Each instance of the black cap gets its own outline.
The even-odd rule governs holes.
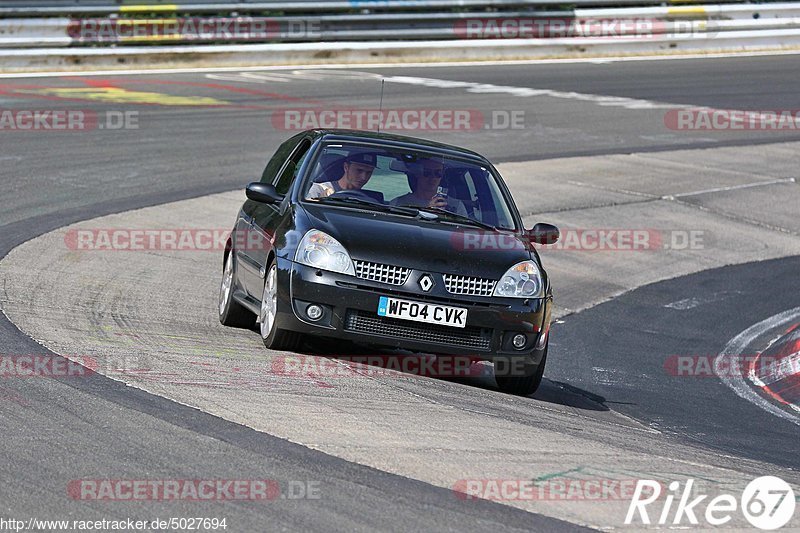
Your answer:
[[[377,166],[376,157],[375,153],[363,152],[357,152],[349,154],[346,158],[346,162],[358,163],[370,166],[375,167]]]

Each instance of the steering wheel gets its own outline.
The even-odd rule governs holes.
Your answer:
[[[363,191],[359,189],[347,189],[335,192],[330,197],[344,197],[357,199],[380,205],[382,203],[374,197]]]

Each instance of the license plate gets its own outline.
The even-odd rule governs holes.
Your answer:
[[[463,308],[427,303],[406,300],[382,296],[379,300],[378,311],[379,316],[443,325],[462,328],[466,326],[467,309]]]

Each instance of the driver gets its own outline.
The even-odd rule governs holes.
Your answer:
[[[326,182],[313,184],[308,193],[307,198],[309,199],[326,197],[343,190],[359,190],[363,188],[371,177],[376,166],[376,157],[375,153],[359,152],[349,153],[343,164],[343,174],[341,178],[335,181]]]
[[[438,191],[444,172],[444,163],[438,159],[426,158],[418,160],[416,164],[408,166],[408,175],[411,192],[393,199],[389,203],[396,206],[437,207],[464,216],[468,216],[465,205],[458,199],[446,196],[446,192],[443,194]]]

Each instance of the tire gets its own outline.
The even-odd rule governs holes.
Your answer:
[[[277,265],[274,260],[268,267],[261,302],[259,317],[259,330],[265,347],[269,349],[294,351],[299,348],[301,341],[301,335],[296,332],[281,330],[275,326],[280,289],[277,279]]]
[[[543,377],[547,355],[547,345],[539,365],[528,365],[523,376],[501,376],[495,375],[496,382],[500,390],[505,393],[524,396],[529,396],[536,392],[540,385]]]
[[[232,249],[226,257],[222,280],[220,284],[219,301],[218,310],[220,323],[226,326],[241,328],[252,328],[255,321],[255,315],[250,311],[239,303],[233,297],[233,290],[234,252]]]

